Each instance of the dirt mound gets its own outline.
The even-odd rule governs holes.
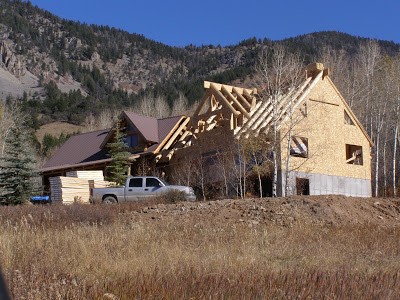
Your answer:
[[[328,225],[339,225],[353,224],[391,226],[396,226],[400,224],[400,199],[359,198],[331,195],[324,196],[295,196],[286,198],[240,199],[231,199],[203,202],[187,202],[175,204],[161,204],[148,207],[131,213],[131,218],[138,221],[155,220],[161,220],[166,221],[179,218],[183,221],[187,219],[216,223],[220,222],[239,223],[246,223],[250,226],[261,224],[275,224],[285,226],[291,226],[297,223]]]

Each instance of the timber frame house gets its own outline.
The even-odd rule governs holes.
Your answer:
[[[363,127],[329,77],[329,70],[318,62],[307,66],[304,81],[297,87],[278,97],[275,107],[270,99],[262,99],[255,90],[204,81],[205,93],[193,115],[172,118],[168,121],[158,120],[127,112],[122,112],[121,119],[128,130],[128,137],[138,135],[129,141],[131,146],[139,146],[131,156],[134,160],[145,156],[150,165],[163,170],[168,176],[177,171],[177,165],[184,165],[187,159],[198,157],[211,157],[228,149],[236,141],[269,136],[274,121],[279,136],[277,148],[278,195],[305,194],[313,195],[332,194],[367,197],[371,197],[371,164],[370,149],[373,143]],[[65,167],[56,161],[68,149],[64,144],[42,170],[44,176],[51,176],[67,170],[104,167],[110,159],[105,157],[105,145],[112,135],[112,131],[100,131],[104,138],[96,140],[97,148],[103,156],[90,162],[78,161]],[[208,166],[207,170],[210,174],[209,183],[220,180],[216,166]]]

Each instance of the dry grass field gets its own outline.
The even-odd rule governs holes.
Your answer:
[[[53,122],[44,125],[40,127],[41,128],[35,132],[36,136],[39,142],[42,142],[43,138],[45,134],[49,134],[55,137],[59,137],[61,133],[67,134],[71,134],[84,131],[84,127],[72,124],[65,122]]]
[[[329,196],[325,197],[296,197],[276,199],[225,200],[210,202],[158,204],[153,201],[121,205],[93,205],[0,207],[0,264],[14,299],[400,299],[400,252],[399,201],[394,199],[361,199]]]

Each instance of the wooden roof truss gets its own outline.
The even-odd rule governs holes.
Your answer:
[[[267,133],[272,124],[273,118],[273,103],[272,98],[265,100],[257,99],[257,89],[247,89],[205,81],[204,86],[206,92],[192,117],[186,117],[184,122],[171,135],[170,139],[158,150],[157,161],[170,160],[176,150],[190,146],[200,134],[210,131],[219,126],[228,126],[233,131],[235,138],[247,138],[252,134]],[[277,124],[278,130],[289,117],[289,112],[299,107],[307,97],[313,88],[324,75],[323,67],[312,73],[298,88],[291,89],[287,94],[277,96]]]

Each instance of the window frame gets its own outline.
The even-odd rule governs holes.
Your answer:
[[[347,144],[345,144],[345,150],[346,164],[355,165],[363,165],[363,150],[361,145]]]
[[[308,138],[300,136],[293,135],[291,138],[290,151],[290,156],[304,158],[308,158],[309,156],[309,145]],[[306,150],[302,152],[298,146],[300,145],[304,145]],[[301,144],[297,142],[296,143],[296,139],[300,139],[302,143]],[[295,143],[297,147],[292,147],[292,143]],[[301,151],[299,152],[295,151],[295,149],[299,149]]]

